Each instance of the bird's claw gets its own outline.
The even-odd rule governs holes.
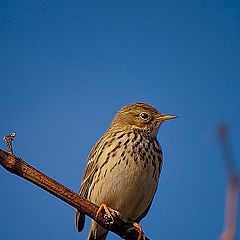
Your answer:
[[[114,217],[118,216],[121,214],[117,211],[112,209],[105,204],[101,204],[97,212],[96,217],[100,216],[99,215],[99,214],[103,214],[102,215],[106,221],[106,224],[110,225],[114,223]]]
[[[137,230],[138,236],[137,240],[145,240],[146,238],[143,231],[141,226],[137,223],[134,222],[133,224],[133,228],[132,226],[129,230],[128,228],[127,234],[130,234],[130,232],[135,231]]]

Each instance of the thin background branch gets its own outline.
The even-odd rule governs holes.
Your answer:
[[[227,126],[225,125],[220,125],[218,129],[218,135],[222,150],[226,168],[228,179],[228,185],[226,195],[225,219],[225,220],[223,232],[220,239],[223,240],[232,240],[236,239],[236,229],[238,204],[239,184],[239,173],[237,173],[235,166],[235,164],[230,147],[229,138],[229,130]]]

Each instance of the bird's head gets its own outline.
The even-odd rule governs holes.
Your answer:
[[[117,113],[113,120],[110,128],[113,129],[127,131],[134,129],[142,130],[147,132],[152,135],[156,136],[156,135],[158,131],[159,127],[163,121],[172,119],[178,117],[174,115],[168,115],[160,113],[157,109],[150,105],[145,103],[134,103],[125,106]]]

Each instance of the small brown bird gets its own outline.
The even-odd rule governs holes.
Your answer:
[[[116,114],[110,126],[92,149],[86,163],[86,167],[80,189],[80,195],[98,205],[105,204],[115,210],[119,211],[124,218],[138,223],[141,219],[145,217],[150,207],[157,188],[162,165],[162,149],[156,138],[159,127],[163,121],[175,118],[178,116],[162,114],[152,106],[145,103],[135,103],[125,106]],[[108,232],[93,220],[89,234],[88,240],[105,240]],[[76,226],[79,232],[83,229],[85,220],[85,215],[77,210],[76,213]]]

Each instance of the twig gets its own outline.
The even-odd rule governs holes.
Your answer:
[[[10,153],[5,152],[4,150],[0,149],[0,163],[4,168],[10,172],[19,176],[29,181],[50,193],[77,209],[84,213],[100,224],[104,228],[115,233],[121,237],[127,240],[137,240],[139,236],[138,230],[133,223],[127,222],[123,220],[120,216],[116,216],[113,212],[113,218],[114,220],[112,224],[109,224],[109,221],[100,214],[97,215],[97,213],[99,206],[81,197],[76,193],[34,168],[20,158]],[[143,235],[139,240],[150,240]]]
[[[13,152],[12,142],[16,135],[17,134],[13,132],[13,133],[10,134],[10,135],[3,137],[3,139],[6,143],[7,147],[7,152],[11,154],[15,154]]]

